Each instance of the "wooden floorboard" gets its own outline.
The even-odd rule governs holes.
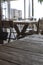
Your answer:
[[[41,40],[38,39],[37,41],[36,38],[38,38],[38,36],[34,36],[30,36],[30,39],[29,37],[18,40],[16,40],[7,44],[0,45],[0,65],[43,65],[43,36]],[[32,37],[33,37],[35,38],[33,39]],[[40,36],[40,38],[41,38],[41,37]]]
[[[0,60],[0,65],[17,65],[4,60]]]

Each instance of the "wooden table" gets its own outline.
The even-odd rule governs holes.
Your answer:
[[[11,20],[7,21],[6,20],[4,21],[0,21],[2,22],[2,26],[0,27],[7,29],[5,28],[10,28],[10,30],[9,41],[10,41],[12,31],[11,30],[12,28],[16,28],[15,29],[17,33],[16,39],[18,39],[27,35],[25,34],[26,30],[27,29],[29,24],[37,24],[39,22],[35,20],[27,20],[23,21],[25,20],[19,21],[9,21]],[[17,27],[17,23],[19,26],[19,24],[22,25],[20,24],[24,25],[22,31],[21,29],[21,33],[18,26]],[[21,36],[21,37],[20,38],[20,36]]]
[[[25,36],[26,29],[27,29],[29,24],[37,24],[39,22],[35,20],[26,20],[24,21],[13,21],[13,24],[15,29],[17,33],[17,37],[15,38],[19,38],[20,34],[22,37]],[[24,25],[22,31],[21,29],[21,33],[20,31],[17,25],[17,24],[20,25],[18,24],[22,25],[20,24]]]
[[[29,37],[29,35],[27,39],[27,37],[22,39],[23,40],[14,40],[13,42],[2,45],[0,45],[0,65],[43,65],[43,36],[37,35],[33,35]]]

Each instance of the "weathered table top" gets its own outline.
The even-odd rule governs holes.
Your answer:
[[[29,23],[34,24],[38,23],[38,20],[22,20],[18,21],[20,20],[15,21],[14,19],[13,23],[16,24],[31,24]]]
[[[31,39],[27,39],[27,38],[21,40],[15,40],[16,41],[10,42],[11,43],[5,44],[5,45],[0,45],[0,65],[43,65],[43,40],[40,41],[40,40],[35,40],[35,39],[33,40],[32,37],[34,37],[35,38],[34,36],[30,36]],[[26,39],[28,40],[26,41]],[[38,38],[36,37],[36,38]]]

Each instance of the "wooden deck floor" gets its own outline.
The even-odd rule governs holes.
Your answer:
[[[43,65],[43,36],[36,36],[32,35],[34,36],[29,36],[29,37],[18,40],[8,43],[9,44],[0,45],[0,65]],[[39,39],[40,38],[42,39]]]

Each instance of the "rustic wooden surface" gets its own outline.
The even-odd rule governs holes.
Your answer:
[[[43,36],[41,36],[35,35],[37,36],[33,35],[31,36],[29,36],[22,39],[11,42],[7,44],[3,44],[2,46],[0,43],[0,65],[43,65]]]

